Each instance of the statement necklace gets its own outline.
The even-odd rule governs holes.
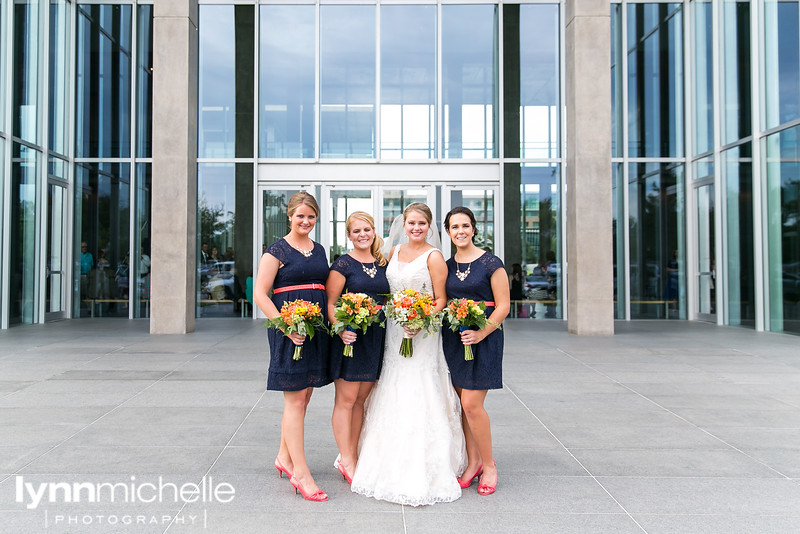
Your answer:
[[[313,252],[313,243],[312,245],[312,249],[310,250],[306,250],[302,249],[298,246],[295,245],[290,242],[288,243],[296,250],[301,253],[304,257],[308,258],[312,256]]]
[[[470,272],[471,264],[473,262],[469,262],[468,266],[466,270],[467,271],[461,272],[460,269],[459,263],[460,262],[456,261],[456,277],[462,282],[469,276]]]
[[[376,262],[372,262],[372,267],[368,268],[366,266],[364,263],[360,262],[362,267],[362,269],[370,278],[374,278],[376,276],[377,272],[377,267]]]

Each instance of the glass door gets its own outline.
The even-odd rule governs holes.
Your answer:
[[[715,194],[713,183],[696,188],[697,202],[697,248],[696,252],[697,292],[695,304],[695,312],[698,319],[716,322],[716,285],[715,246],[715,206],[714,202]]]
[[[46,245],[45,300],[46,320],[62,319],[66,310],[66,272],[65,268],[66,252],[66,203],[67,195],[65,186],[55,183],[48,183],[47,241]]]

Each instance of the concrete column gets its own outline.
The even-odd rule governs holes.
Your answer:
[[[610,335],[614,334],[613,303],[611,141],[610,48],[610,0],[567,0],[566,5],[566,130],[567,236],[568,332],[583,335]]]
[[[151,257],[152,263],[150,332],[154,334],[180,334],[194,331],[196,267],[197,146],[198,22],[197,0],[159,0],[154,3],[153,68],[153,140]]]

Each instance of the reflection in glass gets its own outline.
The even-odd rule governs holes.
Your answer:
[[[726,325],[755,327],[754,244],[754,227],[752,199],[752,162],[750,150],[751,145],[748,143],[726,151],[723,155],[725,163],[724,167],[727,249],[727,293],[725,301],[727,306]]]
[[[199,9],[199,106],[198,157],[252,157],[253,147],[254,78],[253,52],[255,48],[254,21],[255,13],[253,5],[201,5]]]
[[[750,1],[725,0],[722,5],[724,17],[722,30],[723,38],[722,54],[723,58],[722,72],[723,76],[722,94],[723,114],[723,144],[732,143],[751,134],[751,66]]]
[[[137,130],[136,137],[136,157],[152,157],[152,96],[153,82],[152,78],[153,52],[153,5],[139,5],[137,8],[138,12],[137,31],[137,69],[136,108],[137,114],[136,126]]]
[[[328,259],[331,263],[338,257],[353,249],[352,243],[347,239],[346,222],[348,216],[355,211],[363,211],[372,215],[373,207],[372,190],[344,190],[330,189],[330,203],[332,210],[332,243]]]
[[[497,127],[496,105],[497,95],[497,7],[493,5],[442,5],[442,73],[444,158],[484,159],[497,157],[495,142]]]
[[[505,85],[506,131],[505,157],[550,158],[558,157],[559,123],[559,30],[558,4],[529,5],[504,5],[504,35],[507,66],[509,61],[518,63],[517,68],[507,70],[507,81]]]
[[[436,46],[436,5],[412,5],[398,6],[386,5],[381,7],[381,159],[435,158]]]
[[[13,143],[10,182],[11,189],[9,241],[9,292],[8,312],[9,324],[30,324],[38,321],[38,283],[37,272],[39,241],[37,233],[36,214],[40,205],[36,179],[40,160],[40,153],[23,145]]]
[[[69,126],[67,122],[68,107],[67,96],[70,92],[67,90],[70,47],[65,45],[70,42],[69,35],[69,5],[62,0],[51,0],[49,14],[50,18],[49,65],[49,89],[48,93],[49,103],[48,109],[49,143],[49,150],[63,155],[67,155],[67,141],[69,133]]]
[[[764,46],[765,50],[763,54],[765,81],[766,129],[800,118],[800,48],[798,44],[800,40],[800,18],[798,2],[779,0],[764,0]]]
[[[226,163],[222,164],[199,164],[198,169],[198,234],[197,317],[240,315],[241,300],[246,296],[247,278],[252,277],[253,251],[252,216],[252,196],[253,166],[246,163]],[[286,221],[286,215],[284,211],[284,226]]]
[[[259,156],[271,158],[314,158],[315,65],[315,7],[311,5],[270,5],[260,7],[260,63],[259,67],[260,89],[259,115],[260,119],[259,140]]]
[[[341,5],[321,5],[320,13],[320,158],[375,158],[376,44],[375,6]]]
[[[622,8],[620,4],[612,4],[610,21],[611,31],[611,94],[612,98],[611,105],[611,141],[612,157],[622,157],[622,135],[623,131],[622,122],[622,112],[623,108],[622,101],[622,72],[623,50],[621,41],[622,37]]]
[[[474,242],[478,247],[493,252],[495,248],[495,194],[493,189],[473,188],[475,189],[455,189],[451,191],[450,207],[464,206],[470,209],[476,217],[476,235]],[[442,235],[443,246],[447,246],[449,240],[446,235]],[[455,255],[455,246],[451,244],[451,256]]]
[[[66,237],[65,219],[67,195],[66,187],[50,183],[48,187],[48,207],[46,235],[47,245],[46,249],[45,308],[46,313],[60,313],[65,311],[65,281]]]
[[[613,264],[614,312],[615,319],[625,319],[626,308],[625,303],[625,290],[624,267],[625,263],[624,248],[624,224],[618,221],[625,221],[624,212],[624,180],[622,164],[612,164],[612,218]]]
[[[33,0],[28,2],[13,2],[14,33],[13,38],[13,50],[11,56],[13,82],[12,87],[12,131],[15,136],[35,144],[39,144],[38,121],[38,113],[41,55],[40,43],[44,40],[40,34],[41,0]],[[5,101],[0,101],[3,106]]]
[[[83,163],[75,166],[74,241],[74,254],[73,317],[96,317],[105,316],[128,317],[127,300],[131,276],[130,239],[130,166],[126,163]]]
[[[628,4],[628,71],[629,155],[633,157],[678,157],[683,155],[683,51],[682,12],[681,5],[676,3],[660,4]]]
[[[768,269],[770,330],[800,333],[800,150],[800,127],[794,127],[767,137],[767,216],[769,255]]]
[[[150,284],[152,265],[148,265],[151,254],[150,240],[151,234],[150,230],[151,212],[151,177],[152,163],[141,163],[136,165],[136,207],[134,241],[133,247],[134,255],[138,255],[140,261],[133,265],[134,273],[130,274],[137,283],[130,285],[130,294],[132,299],[135,318],[149,317]],[[118,295],[119,298],[127,298],[127,295]]]
[[[404,190],[384,190],[382,195],[383,201],[383,236],[388,236],[394,218],[403,213],[403,210],[410,204],[417,202],[428,204],[428,194],[426,189],[413,189],[409,188]],[[433,217],[436,217],[436,212]]]
[[[694,55],[693,75],[694,79],[694,116],[695,138],[694,155],[710,151],[713,147],[713,90],[714,86],[712,56],[712,4],[710,0],[702,0],[694,3],[694,31],[693,35]]]
[[[130,157],[131,62],[131,5],[106,5],[80,4],[78,8],[78,21],[76,91],[76,156],[81,157]]]
[[[630,309],[631,319],[651,319],[686,318],[685,287],[685,250],[683,192],[684,173],[682,165],[661,163],[632,163],[629,169],[629,193]]]
[[[715,200],[714,185],[710,184],[696,188],[697,200],[697,268],[698,284],[696,308],[696,313],[704,315],[712,315],[716,313],[716,291],[717,281],[716,277],[715,234]]]
[[[3,105],[0,105],[0,132],[4,132],[6,128],[5,124],[6,104],[6,78],[8,70],[7,65],[7,55],[4,51],[0,51],[0,102]],[[6,36],[5,29],[6,23],[5,16],[6,12],[5,8],[6,0],[0,0],[0,43],[6,43]],[[0,171],[0,178],[2,178],[2,171]],[[0,288],[3,286],[0,282]],[[0,292],[0,298],[3,296]],[[0,210],[0,215],[3,213]]]

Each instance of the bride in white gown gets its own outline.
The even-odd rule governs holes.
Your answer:
[[[465,442],[461,426],[460,404],[451,383],[439,333],[425,335],[421,333],[413,338],[413,357],[405,358],[399,354],[404,328],[387,320],[386,344],[381,374],[367,401],[365,417],[360,439],[358,463],[352,480],[352,491],[378,499],[413,506],[454,501],[460,497],[461,491],[457,478],[466,466]],[[391,292],[407,288],[432,291],[437,299],[437,310],[445,305],[444,284],[447,272],[441,252],[426,242],[432,216],[427,205],[415,203],[404,210],[404,228],[410,243],[395,247],[386,271]]]

